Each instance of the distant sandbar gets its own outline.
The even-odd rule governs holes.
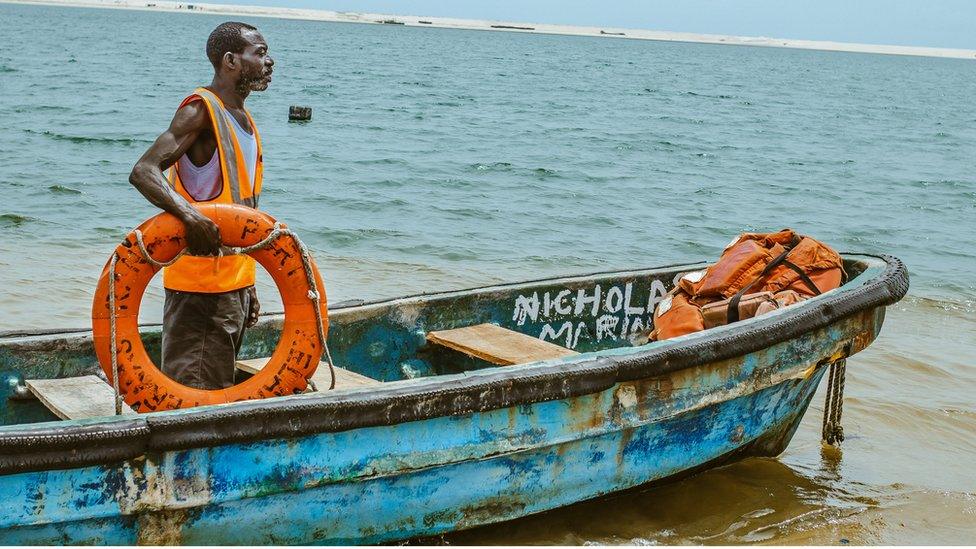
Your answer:
[[[440,28],[603,37],[608,38],[766,47],[774,47],[829,51],[967,59],[976,59],[976,50],[887,45],[862,44],[837,42],[687,33],[636,29],[560,25],[401,15],[392,15],[291,8],[144,0],[0,0],[0,3],[11,3],[159,11],[293,19],[371,24],[383,24]]]

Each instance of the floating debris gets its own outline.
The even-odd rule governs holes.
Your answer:
[[[310,120],[312,115],[312,111],[311,107],[294,106],[290,106],[289,111],[289,121],[306,121]]]

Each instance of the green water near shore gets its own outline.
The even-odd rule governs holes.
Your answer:
[[[818,398],[786,453],[778,460],[751,460],[671,485],[444,538],[448,543],[838,543],[841,538],[868,543],[972,543],[976,536],[976,481],[970,466],[976,451],[976,220],[976,103],[976,64],[966,61],[552,36],[357,25],[258,19],[278,62],[271,90],[248,99],[265,143],[266,185],[261,206],[301,234],[322,267],[331,299],[376,298],[591,271],[655,266],[715,257],[738,232],[796,227],[843,250],[894,254],[907,262],[913,276],[910,297],[891,310],[880,339],[850,362],[843,455],[820,452]],[[183,95],[210,78],[202,42],[218,20],[210,16],[0,5],[0,330],[86,327],[94,282],[116,241],[155,210],[126,183],[132,164],[167,123]],[[159,320],[162,293],[156,284],[145,298],[144,320]],[[313,121],[287,124],[288,105],[312,105]],[[258,286],[267,310],[280,309],[267,278]]]

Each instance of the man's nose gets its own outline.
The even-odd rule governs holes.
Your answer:
[[[270,66],[274,66],[275,62],[274,59],[269,56],[269,57],[266,58],[266,65]]]

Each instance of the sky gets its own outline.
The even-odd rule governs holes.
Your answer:
[[[417,15],[543,23],[633,28],[715,34],[722,34],[867,43],[976,49],[976,0],[606,0],[599,2],[591,0],[323,0],[204,0],[211,3],[244,4],[407,15]]]

